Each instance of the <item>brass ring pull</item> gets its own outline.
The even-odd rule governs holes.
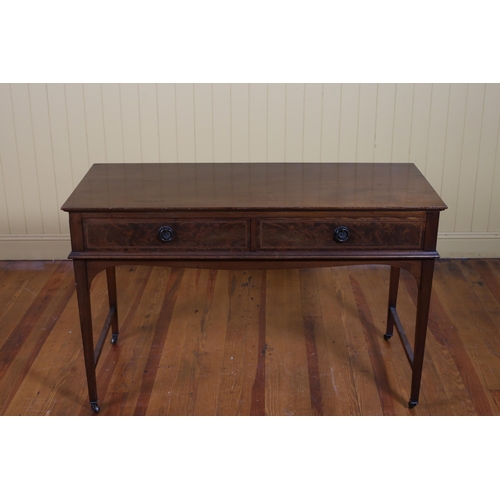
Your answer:
[[[334,240],[339,243],[342,243],[347,241],[350,235],[350,232],[348,228],[344,226],[340,226],[335,229],[334,234]]]
[[[168,226],[164,226],[159,229],[158,234],[158,238],[163,242],[169,242],[173,240],[174,236],[174,232],[172,228]]]

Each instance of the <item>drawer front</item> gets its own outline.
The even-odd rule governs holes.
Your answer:
[[[300,250],[305,251],[329,251],[354,249],[365,250],[393,249],[410,250],[423,248],[423,240],[425,224],[423,217],[398,217],[343,216],[336,218],[266,218],[260,219],[258,226],[258,249],[264,251]]]
[[[178,219],[127,219],[123,220],[100,218],[83,219],[83,233],[86,250],[99,251],[109,250],[114,251],[139,252],[144,251],[170,252],[211,251],[244,251],[249,249],[249,220],[227,220],[223,219],[213,220]]]

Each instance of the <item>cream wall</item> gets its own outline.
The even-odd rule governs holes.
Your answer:
[[[280,162],[284,161],[343,162],[414,162],[450,207],[441,216],[438,249],[443,257],[500,257],[500,154],[499,150],[500,84],[3,84],[0,88],[0,259],[62,259],[69,253],[68,218],[59,208],[93,162]]]

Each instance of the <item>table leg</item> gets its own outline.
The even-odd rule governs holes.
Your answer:
[[[107,282],[109,303],[110,310],[114,310],[111,322],[112,333],[111,340],[111,344],[117,344],[119,332],[118,327],[117,298],[116,285],[116,278],[115,267],[111,267],[106,269]]]
[[[73,262],[79,311],[81,334],[82,339],[89,398],[92,409],[95,413],[99,413],[95,367],[93,333],[90,294],[90,283],[88,277],[87,262],[79,260],[74,260]]]
[[[429,311],[434,267],[434,259],[422,261],[421,268],[421,274],[418,292],[416,325],[415,330],[414,354],[412,368],[411,396],[409,402],[409,407],[412,408],[418,404],[418,400],[420,387],[427,329]]]
[[[391,307],[395,308],[397,300],[400,272],[400,268],[395,266],[391,266],[390,275],[390,282],[389,295],[388,308],[387,325],[386,332],[384,336],[384,340],[389,340],[393,336],[394,322],[393,314],[391,312]]]

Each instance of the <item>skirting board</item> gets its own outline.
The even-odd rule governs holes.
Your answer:
[[[66,260],[71,248],[69,235],[62,235],[58,234],[48,235],[33,234],[29,235],[23,234],[12,234],[8,235],[0,235],[0,260]],[[473,233],[439,233],[438,238],[437,250],[443,258],[500,258],[500,233],[477,232]]]
[[[437,250],[442,258],[500,258],[500,233],[484,232],[455,232],[451,233],[438,233]]]
[[[5,234],[0,236],[0,260],[66,260],[71,250],[70,235],[54,234]]]

